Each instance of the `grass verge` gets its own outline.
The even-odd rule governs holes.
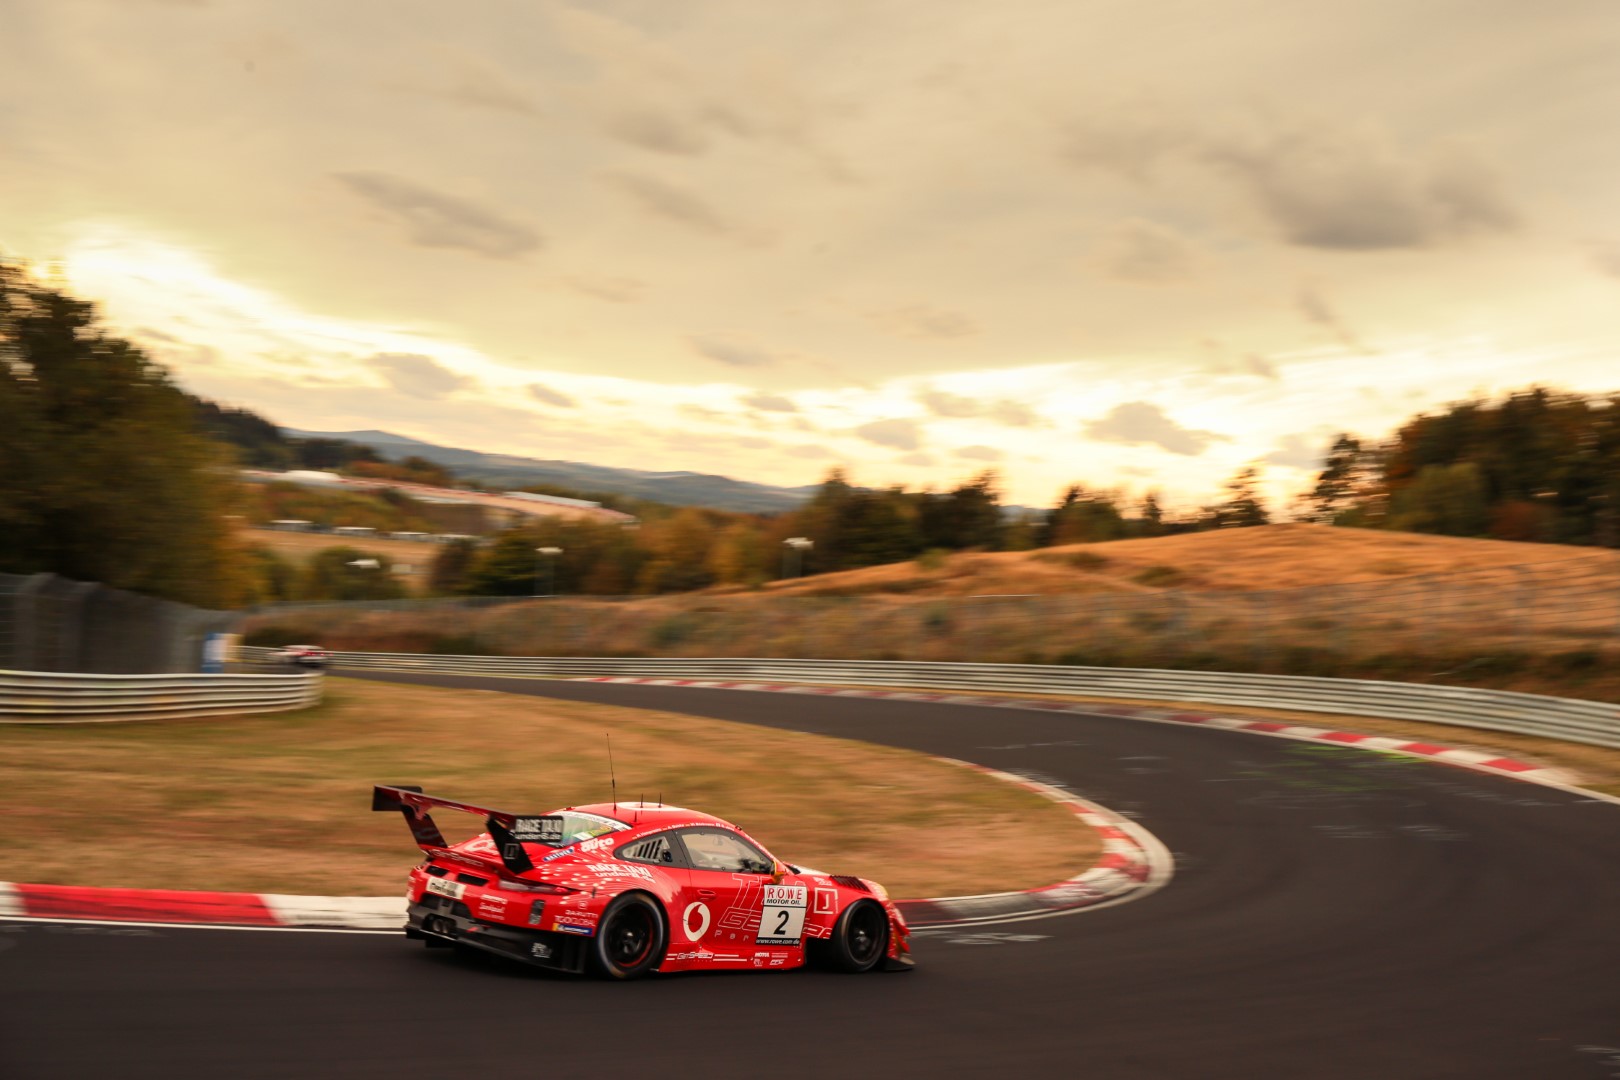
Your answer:
[[[882,882],[897,898],[966,894],[1041,886],[1068,877],[1096,861],[1100,841],[1065,809],[1009,784],[919,754],[868,744],[651,711],[566,702],[488,691],[465,691],[328,678],[325,704],[301,712],[177,722],[55,727],[0,727],[0,790],[6,791],[8,835],[0,860],[0,880],[83,885],[382,896],[398,892],[416,851],[399,816],[368,811],[372,783],[418,783],[434,794],[530,813],[609,799],[606,734],[611,734],[622,798],[662,799],[734,820],[782,858],[831,872],[860,874]],[[481,826],[468,815],[445,813],[440,823],[469,835]]]

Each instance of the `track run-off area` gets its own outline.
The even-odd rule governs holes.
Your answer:
[[[1174,853],[1174,878],[1140,899],[1047,918],[919,933],[913,973],[853,977],[824,973],[683,975],[619,984],[559,977],[407,942],[401,934],[151,927],[0,920],[0,1075],[10,1080],[67,1077],[413,1077],[667,1074],[677,1076],[1088,1076],[1100,1078],[1620,1078],[1620,804],[1608,799],[1366,750],[1125,718],[941,703],[569,681],[345,672],[360,677],[504,691],[688,714],[893,745],[978,764],[1063,787],[1140,823]],[[117,821],[80,841],[85,859],[120,839]],[[829,792],[783,792],[784,799],[840,798]],[[478,739],[478,716],[467,716],[466,738]],[[401,847],[401,885],[412,854]]]

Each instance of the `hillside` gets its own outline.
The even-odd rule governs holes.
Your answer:
[[[1231,591],[1337,585],[1538,564],[1608,559],[1620,568],[1620,553],[1587,547],[1472,539],[1305,524],[1278,525],[1055,547],[1025,552],[963,553],[944,556],[933,570],[912,561],[770,584],[766,591],[788,595],[815,596],[894,593],[940,596],[1153,592],[1171,588],[1199,591]]]
[[[368,446],[390,461],[416,456],[447,467],[463,479],[513,488],[533,484],[549,484],[582,492],[622,495],[675,506],[700,506],[740,512],[773,513],[799,508],[815,491],[815,487],[787,488],[692,472],[625,469],[563,460],[536,459],[442,446],[382,431],[313,432],[283,429],[288,436],[315,439],[337,439]]]

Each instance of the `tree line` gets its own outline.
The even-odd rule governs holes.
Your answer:
[[[1343,525],[1494,539],[1620,547],[1620,395],[1588,396],[1534,387],[1491,400],[1477,397],[1454,403],[1441,412],[1413,417],[1390,438],[1377,442],[1342,433],[1334,442],[1306,502],[1305,515],[1311,520]]]
[[[206,606],[229,607],[277,599],[367,598],[399,593],[398,582],[364,563],[383,560],[356,549],[330,549],[300,568],[244,542],[227,519],[248,509],[296,516],[302,495],[268,488],[247,495],[233,474],[237,466],[322,469],[450,486],[458,481],[446,467],[420,458],[388,463],[369,447],[339,439],[295,439],[255,413],[194,398],[174,384],[165,368],[102,325],[94,307],[36,279],[21,266],[0,262],[0,573],[49,572]],[[786,576],[835,572],[965,550],[1015,550],[1268,523],[1252,465],[1232,476],[1219,499],[1190,513],[1167,514],[1155,493],[1132,499],[1121,492],[1073,484],[1045,511],[1009,512],[994,472],[984,472],[947,489],[862,488],[834,469],[804,506],[786,514],[760,515],[616,500],[643,520],[637,529],[586,520],[546,519],[499,535],[486,545],[449,545],[436,558],[427,588],[436,593],[525,594],[543,588],[606,595],[687,591],[719,585],[752,587]],[[1533,387],[1495,401],[1469,400],[1411,419],[1385,441],[1340,435],[1295,516],[1334,524],[1547,542],[1620,546],[1620,395],[1596,398]],[[416,521],[408,504],[378,504],[379,524]],[[538,484],[529,490],[594,498]],[[539,547],[563,549],[549,566]]]

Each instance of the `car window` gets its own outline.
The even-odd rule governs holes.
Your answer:
[[[733,832],[716,829],[690,829],[680,834],[693,869],[739,873],[769,873],[772,867],[771,858]]]
[[[670,866],[679,865],[675,849],[668,834],[662,834],[638,841],[621,849],[618,857],[627,861],[648,863],[657,865]]]

